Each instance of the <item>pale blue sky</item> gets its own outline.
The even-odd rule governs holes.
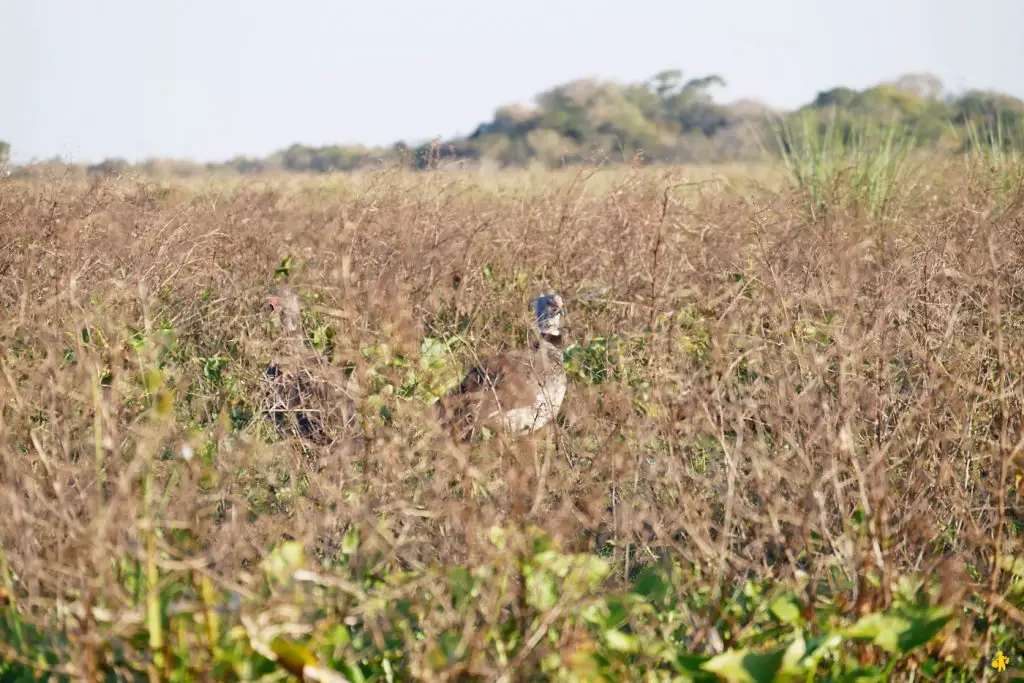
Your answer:
[[[835,84],[862,88],[909,71],[932,71],[951,89],[996,88],[1024,98],[1024,0],[857,0],[707,0],[698,3],[681,0],[521,0],[500,3],[477,0],[287,0],[0,0],[0,86],[0,138],[11,142],[15,162],[61,155],[80,162],[120,155],[133,161],[152,156],[221,161],[237,154],[264,155],[295,142],[384,144],[468,133],[502,104],[527,101],[548,86],[586,75],[637,81],[674,66],[695,77],[717,71],[729,83],[720,100],[753,97],[777,107],[795,107]]]

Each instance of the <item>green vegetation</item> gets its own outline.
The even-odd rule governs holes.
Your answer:
[[[765,139],[780,155],[768,183],[676,166],[454,173],[401,168],[335,177],[221,178],[193,181],[93,177],[86,183],[13,178],[0,181],[0,655],[0,681],[59,680],[973,681],[1024,676],[1024,384],[1024,302],[1022,296],[1024,164],[1007,122],[965,120],[958,155],[918,145],[909,119],[887,123],[811,109],[777,124]],[[566,299],[569,391],[558,423],[534,438],[455,445],[438,429],[431,405],[478,357],[529,342],[528,300],[550,286]],[[269,419],[266,368],[270,364],[337,393],[314,397],[298,385],[299,412],[350,399],[359,413],[355,425],[326,409],[324,439],[307,439]],[[668,72],[647,88],[672,110],[681,137],[715,126],[705,80],[688,83]],[[261,301],[283,280],[302,298],[301,338],[291,345]],[[875,99],[832,93],[852,107],[878,106]],[[544,123],[584,132],[582,118]]]
[[[849,137],[866,124],[875,129],[900,128],[899,146],[955,151],[977,143],[968,131],[981,130],[988,144],[998,137],[1003,144],[1018,146],[1024,137],[1024,101],[998,92],[969,91],[955,96],[945,93],[941,81],[928,74],[912,74],[860,91],[840,86],[818,94],[812,102],[794,112],[775,112],[753,101],[725,104],[714,101],[714,88],[725,84],[719,75],[688,78],[678,69],[666,70],[641,83],[615,83],[588,77],[559,85],[536,96],[534,106],[505,105],[467,137],[429,142],[415,147],[400,142],[385,148],[334,145],[314,148],[298,143],[265,158],[242,157],[204,166],[192,162],[154,159],[141,164],[137,170],[155,176],[188,176],[211,172],[234,173],[319,173],[397,166],[423,169],[448,160],[488,167],[522,167],[533,164],[548,168],[591,162],[702,163],[761,160],[766,152],[775,157],[780,151],[775,133],[779,127],[800,129],[809,124]],[[108,159],[78,171],[104,175],[124,173],[131,166],[123,159]],[[22,168],[21,174],[36,174],[49,167],[64,165],[58,162]]]
[[[99,679],[103,670],[167,680],[250,680],[286,672],[311,680],[367,681],[429,679],[438,675],[520,677],[526,664],[540,680],[632,680],[642,670],[659,680],[768,681],[781,677],[833,676],[839,679],[881,680],[943,632],[955,610],[936,602],[941,589],[916,577],[902,577],[890,608],[851,620],[834,588],[801,581],[791,589],[750,578],[723,595],[711,587],[701,567],[662,562],[638,571],[623,590],[601,591],[613,569],[610,561],[591,554],[565,553],[536,527],[513,531],[494,526],[486,536],[496,551],[487,564],[409,572],[387,569],[379,553],[362,554],[357,531],[346,531],[333,572],[312,570],[300,544],[287,540],[271,552],[245,589],[224,589],[202,569],[161,571],[156,555],[142,565],[134,557],[123,561],[125,583],[139,598],[131,611],[117,617],[95,604],[68,615],[97,629],[116,631],[116,642],[99,642],[77,655],[85,670],[61,663],[72,655],[73,637],[39,631],[10,607],[0,614],[0,629],[12,661],[0,671],[13,681],[35,670]],[[717,654],[694,654],[690,650],[709,637],[719,650],[724,639],[733,646]],[[865,648],[876,648],[888,661],[883,665],[861,665]],[[951,669],[937,661],[924,661],[922,671],[932,676]],[[726,606],[720,611],[708,607],[718,601]]]

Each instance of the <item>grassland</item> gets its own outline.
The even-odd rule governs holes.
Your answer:
[[[146,179],[5,181],[0,189],[0,680],[29,680],[33,673],[74,680],[572,680],[977,680],[1024,671],[1024,486],[1021,481],[1024,314],[1023,164],[1003,153],[918,159],[881,146],[855,155],[794,154],[789,167],[719,170],[678,167],[491,174],[393,171],[311,179],[291,177],[160,184]],[[558,425],[532,438],[456,446],[435,425],[431,405],[477,357],[529,342],[529,298],[550,287],[567,300],[569,393]],[[310,372],[323,386],[352,395],[359,417],[355,432],[326,412],[328,439],[310,443],[265,418],[267,363]],[[260,301],[284,280],[303,298],[304,347],[289,347]],[[310,396],[309,411],[336,404]],[[1001,651],[1009,671],[991,667]]]

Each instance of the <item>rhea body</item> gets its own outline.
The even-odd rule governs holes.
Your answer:
[[[538,296],[533,302],[533,307],[539,339],[530,348],[490,357],[470,369],[458,387],[439,401],[439,412],[442,422],[453,429],[458,440],[469,440],[482,426],[494,431],[501,430],[516,436],[533,433],[551,423],[559,412],[567,390],[567,381],[563,363],[561,322],[564,314],[563,302],[558,293]]]
[[[300,316],[300,299],[285,285],[263,301],[263,305],[274,314],[283,333],[281,343],[285,352],[277,361],[267,366],[265,373],[265,399],[278,427],[287,434],[294,434],[314,442],[325,442],[333,440],[327,435],[335,428],[354,433],[356,425],[356,408],[351,395],[357,388],[350,382],[330,381],[329,366],[314,354],[310,355],[304,347]]]

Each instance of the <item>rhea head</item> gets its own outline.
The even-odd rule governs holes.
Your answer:
[[[542,338],[556,344],[561,341],[561,324],[564,313],[564,306],[562,298],[555,293],[538,296],[533,302],[533,305],[538,331]]]
[[[273,294],[264,299],[263,303],[265,307],[275,314],[278,318],[284,331],[288,333],[294,333],[298,328],[298,321],[300,313],[298,297],[286,287],[281,287]]]

